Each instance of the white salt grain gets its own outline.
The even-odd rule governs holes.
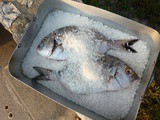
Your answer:
[[[88,41],[85,36],[83,41],[82,35],[77,35],[77,37],[73,39],[72,33],[67,34],[66,43],[67,44],[63,44],[66,49],[68,53],[69,58],[70,62],[66,61],[59,62],[47,59],[37,54],[36,49],[42,38],[49,34],[51,32],[59,28],[72,25],[85,27],[88,28],[93,28],[95,29],[104,35],[109,39],[113,40],[124,39],[133,39],[138,37],[127,34],[104,25],[100,22],[92,20],[86,17],[65,12],[61,11],[56,11],[49,14],[44,22],[42,27],[39,33],[35,39],[22,65],[22,67],[24,74],[31,78],[32,78],[39,74],[34,70],[33,71],[33,66],[37,66],[54,70],[59,70],[63,69],[67,65],[69,65],[69,68],[62,77],[64,77],[61,82],[69,84],[68,88],[76,92],[80,92],[88,90],[88,88],[93,88],[89,91],[103,90],[102,86],[100,82],[96,82],[101,75],[97,69],[98,67],[94,62],[90,62],[91,59],[94,59],[91,53],[94,48],[91,41]],[[134,84],[129,89],[122,90],[115,92],[104,92],[96,94],[83,95],[75,94],[71,92],[67,89],[62,86],[59,81],[40,81],[41,84],[47,87],[53,91],[82,106],[95,112],[109,119],[119,119],[123,118],[127,114],[129,110],[132,105],[136,91],[138,88],[139,83]],[[140,40],[132,47],[138,51],[136,54],[132,53],[123,53],[119,51],[109,51],[108,54],[115,56],[119,58],[125,62],[135,70],[137,74],[141,77],[146,65],[148,61],[149,51],[145,42]],[[75,72],[82,72],[82,76],[81,76]],[[89,56],[89,59],[86,59],[86,55]],[[82,65],[82,70],[79,65]],[[82,39],[78,41],[76,39]],[[80,36],[82,38],[77,38]],[[78,53],[80,55],[75,55]],[[84,80],[89,80],[87,82]],[[89,81],[91,79],[93,81]],[[70,46],[67,45],[70,44]],[[71,50],[74,49],[74,51]]]

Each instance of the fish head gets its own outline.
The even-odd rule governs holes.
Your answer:
[[[54,41],[55,38],[56,37],[51,34],[47,35],[46,37],[42,38],[42,39],[38,46],[37,45],[37,50],[38,54],[42,55],[42,56],[46,57],[50,56],[53,50],[55,43],[54,44],[55,40]]]
[[[127,88],[133,83],[141,79],[139,77],[133,69],[123,62],[121,62],[117,68],[115,72],[115,76],[116,80],[120,85],[122,88]]]
[[[105,80],[106,85],[108,85],[108,91],[115,91],[123,89],[128,88],[134,83],[140,80],[139,76],[137,75],[135,71],[124,62],[121,60],[115,57],[108,55],[104,57],[102,61],[103,65],[103,74],[104,74],[106,79]]]

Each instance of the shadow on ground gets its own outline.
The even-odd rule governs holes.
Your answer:
[[[6,30],[5,29],[0,23],[0,46],[7,43],[8,42],[14,41],[13,40],[12,35]]]

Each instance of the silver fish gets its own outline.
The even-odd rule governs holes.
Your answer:
[[[108,91],[116,91],[122,89],[124,89],[130,87],[132,83],[134,83],[139,80],[140,80],[140,79],[136,73],[135,73],[131,67],[130,67],[124,62],[118,58],[108,55],[106,55],[102,57],[98,60],[99,64],[102,64],[103,68],[102,73],[104,74],[105,82],[104,80],[104,85],[106,85]]]
[[[76,33],[82,30],[86,31],[84,32],[89,32],[93,35],[92,33],[94,33],[94,38],[96,39],[95,44],[95,46],[98,46],[98,51],[95,51],[101,54],[103,54],[112,49],[114,50],[129,51],[135,53],[137,53],[137,51],[131,47],[134,44],[138,41],[138,39],[134,39],[118,40],[109,40],[102,34],[96,30],[94,29],[90,29],[84,28],[86,29],[80,29],[83,27],[71,26],[65,26],[67,27],[60,28],[54,31],[42,39],[40,43],[37,47],[37,52],[41,55],[50,59],[57,60],[66,60],[67,58],[67,54],[66,56],[65,50],[63,47],[63,42],[65,38],[64,37],[64,33],[71,32]]]
[[[101,84],[103,89],[99,90],[97,90],[89,87],[93,87],[94,86],[86,87],[87,88],[83,91],[78,91],[71,89],[73,88],[68,87],[67,83],[64,84],[61,80],[61,77],[67,69],[67,66],[66,68],[62,70],[57,72],[58,71],[50,70],[45,68],[37,67],[33,67],[40,75],[37,76],[32,79],[35,80],[57,80],[67,89],[74,93],[79,94],[87,94],[98,93],[106,91],[116,91],[128,88],[134,83],[137,81],[141,80],[140,79],[136,73],[124,62],[117,58],[109,55],[104,55],[106,56],[101,57],[97,60],[97,64],[101,65],[103,69],[102,70],[103,77],[103,81],[99,80],[96,82],[102,82],[99,84]],[[82,86],[78,86],[79,88]],[[82,84],[77,84],[80,85]]]

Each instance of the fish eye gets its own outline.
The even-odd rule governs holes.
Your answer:
[[[125,71],[128,75],[132,73],[132,70],[130,68],[126,68]]]
[[[45,42],[47,39],[45,36],[42,41],[43,42]]]

